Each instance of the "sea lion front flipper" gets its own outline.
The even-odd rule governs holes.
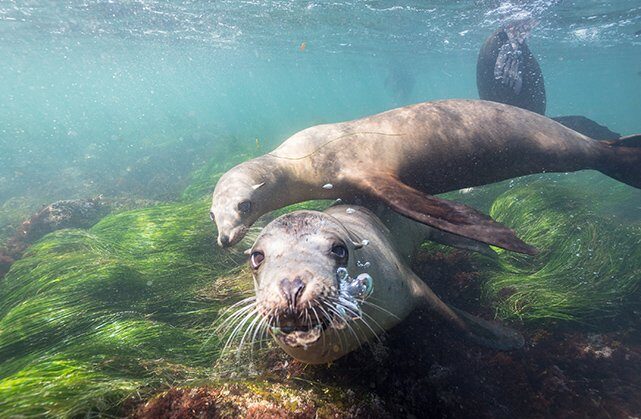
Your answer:
[[[484,243],[461,236],[453,234],[437,229],[431,229],[429,240],[441,244],[459,249],[474,251],[493,258],[497,257],[497,253],[488,245]]]
[[[425,303],[431,311],[438,315],[464,334],[465,337],[478,344],[488,347],[501,350],[509,350],[521,348],[524,344],[524,340],[521,334],[512,329],[493,322],[488,321],[470,314],[462,310],[457,309],[446,304],[423,282],[417,277],[415,277],[415,287],[414,292],[421,302]]]
[[[539,252],[533,247],[520,240],[512,230],[493,220],[489,217],[468,206],[429,195],[415,189],[405,184],[395,177],[379,175],[380,176],[370,176],[359,181],[362,191],[370,197],[385,203],[393,210],[416,221],[447,232],[516,252],[528,254],[535,254]]]

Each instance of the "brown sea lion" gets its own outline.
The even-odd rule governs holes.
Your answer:
[[[246,307],[239,307],[238,312],[243,313],[254,307],[255,317],[245,316],[244,321],[236,330],[243,336],[258,336],[268,329],[279,345],[291,356],[306,363],[325,363],[333,361],[388,330],[405,318],[417,305],[426,304],[434,314],[475,342],[498,349],[514,349],[522,346],[524,339],[516,332],[448,306],[436,296],[428,286],[410,270],[409,263],[420,243],[431,235],[432,229],[391,212],[385,217],[389,224],[383,224],[380,219],[364,207],[340,205],[321,211],[298,211],[281,216],[266,226],[250,250],[250,265],[253,271],[256,299],[246,301]]]
[[[402,215],[444,231],[518,252],[534,253],[535,249],[519,240],[512,231],[472,208],[430,195],[489,183],[534,173],[575,171],[585,169],[594,169],[637,188],[641,187],[641,136],[606,142],[595,141],[548,118],[519,108],[493,102],[474,100],[447,100],[411,105],[354,121],[315,126],[296,133],[272,152],[234,167],[221,177],[214,191],[210,215],[218,227],[218,243],[223,246],[233,245],[243,237],[249,227],[263,214],[290,204],[315,199],[361,200],[370,204],[383,203]]]

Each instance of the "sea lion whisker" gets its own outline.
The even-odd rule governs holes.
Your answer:
[[[362,310],[358,313],[344,305],[342,305],[343,308],[350,311],[354,315],[358,317],[365,316],[369,318],[374,324],[376,326],[383,332],[386,330],[376,321],[374,317]],[[361,319],[370,329],[378,338],[378,336],[365,320],[361,318]],[[349,293],[341,292],[341,295],[345,298],[350,297]],[[358,303],[365,303],[365,300],[360,300],[359,298]],[[335,302],[340,304],[340,302],[334,298]],[[391,314],[393,313],[388,313]]]
[[[218,315],[218,319],[224,319],[229,317],[229,313],[232,312],[239,307],[244,305],[247,304],[251,305],[252,303],[256,303],[256,298],[255,296],[253,297],[249,297],[241,300],[228,307],[220,313]]]
[[[307,326],[308,330],[311,330],[313,326],[311,316],[309,315],[309,311],[306,307],[304,311],[304,321]]]
[[[322,300],[321,298],[321,303],[318,307],[327,320],[328,324],[332,324],[333,321],[331,316],[324,306],[330,307],[331,303],[326,300],[323,298]],[[344,343],[343,338],[345,338],[344,333],[345,332],[339,329],[335,329],[339,338],[340,348],[343,352],[345,347]]]
[[[370,301],[363,300],[362,303],[368,305],[394,317],[396,319],[401,320],[398,316],[391,312]]]
[[[259,321],[254,329],[254,334],[253,332],[252,338],[250,342],[250,356],[253,360],[253,352],[255,348],[257,342],[259,342],[259,349],[263,348],[262,347],[262,342],[264,339],[264,332],[267,326],[267,318],[259,314]]]
[[[217,334],[226,334],[230,329],[234,327],[235,322],[240,318],[248,311],[256,307],[256,303],[253,303],[239,309],[232,314],[222,320],[220,324],[215,328],[214,332]]]
[[[361,316],[367,316],[384,334],[385,329],[370,315],[363,311],[359,313],[355,312],[350,308],[344,305],[341,305],[342,308],[357,317],[359,317],[359,320],[371,331],[373,335],[378,341],[382,343],[382,341],[378,335],[367,321],[367,320]]]
[[[258,323],[262,318],[262,316],[258,315],[257,314],[246,329],[242,337],[238,346],[237,355],[239,358],[246,338],[248,334],[251,334],[251,332]],[[250,347],[250,356],[253,352]]]
[[[358,313],[341,303],[337,303],[337,307],[339,307],[346,312],[350,313],[357,318],[352,321],[347,321],[347,326],[351,325],[353,327],[359,324],[354,320],[360,320],[372,333],[372,334],[378,338],[378,335],[374,331],[372,327],[362,317],[363,312]],[[365,340],[367,343],[366,334],[360,327],[357,327],[360,332],[365,336]]]
[[[356,339],[358,344],[358,346],[359,346],[363,345],[358,335],[354,330],[349,321],[337,310],[336,306],[332,307],[333,306],[328,306],[328,309],[333,312],[338,316],[339,316],[345,325],[347,329],[351,332]]]
[[[244,310],[238,313],[234,318],[224,324],[224,327],[218,328],[215,333],[221,336],[228,336],[230,332],[234,330],[237,325],[241,322],[246,314],[252,310],[252,306],[246,309],[248,310]]]
[[[269,329],[272,322],[273,314],[273,309],[272,309],[264,316],[264,320],[263,327],[260,334],[260,342],[259,349],[262,349],[263,342],[266,340],[269,335]]]
[[[221,352],[226,353],[227,349],[236,336],[239,332],[252,317],[258,313],[258,308],[256,308],[253,310],[242,319],[234,329],[229,337],[226,342]]]
[[[230,326],[227,330],[232,332],[226,332],[227,339],[225,343],[221,352],[226,354],[227,349],[231,343],[234,339],[239,330],[241,330],[246,320],[252,318],[253,314],[257,312],[257,308],[247,313],[245,313],[241,316],[236,319],[232,325],[233,329]]]
[[[225,322],[232,316],[241,305],[246,304],[250,305],[255,304],[256,297],[249,297],[237,302],[231,306],[227,308],[217,315],[217,319],[212,323],[211,327],[213,327],[216,332],[222,325]]]
[[[322,325],[322,321],[321,321],[315,308],[310,304],[310,307],[317,320],[319,325]],[[322,333],[322,345],[325,346],[326,340],[325,342],[326,336],[325,338],[325,333]]]

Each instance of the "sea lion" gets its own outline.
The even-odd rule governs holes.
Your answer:
[[[479,97],[484,100],[494,101],[520,107],[544,115],[546,108],[546,96],[544,80],[539,64],[528,47],[525,41],[532,29],[536,26],[537,22],[531,19],[527,19],[508,23],[497,30],[488,37],[479,51],[477,63],[477,86]]]
[[[214,190],[210,215],[218,227],[218,244],[227,247],[238,242],[261,215],[290,204],[315,199],[360,200],[369,204],[383,203],[402,215],[447,232],[517,252],[536,253],[535,249],[519,240],[513,231],[470,207],[429,195],[486,184],[510,178],[541,172],[565,172],[592,168],[635,187],[641,187],[641,136],[610,142],[595,141],[548,118],[526,110],[494,102],[474,100],[447,100],[411,105],[354,121],[315,126],[296,133],[272,152],[237,165],[221,177]]]
[[[538,23],[531,19],[526,19],[509,23],[500,28],[489,36],[480,49],[477,64],[477,88],[480,99],[494,101],[520,107],[544,115],[546,108],[546,93],[544,79],[538,62],[527,46],[526,40],[532,30]],[[614,132],[592,120],[583,116],[572,115],[568,116],[551,117],[556,121],[591,138],[599,140],[611,140],[621,137],[618,133]]]
[[[255,299],[247,302],[248,307],[255,307],[258,316],[246,318],[245,324],[251,324],[243,334],[256,336],[268,328],[278,344],[291,356],[301,361],[314,364],[331,362],[391,328],[402,320],[419,304],[426,304],[434,313],[475,342],[498,349],[514,349],[522,346],[523,338],[517,332],[448,306],[436,296],[428,286],[410,270],[409,263],[420,243],[429,236],[432,229],[392,213],[387,216],[391,223],[388,228],[377,216],[364,207],[339,205],[323,211],[296,211],[277,218],[265,227],[249,251],[256,293]]]

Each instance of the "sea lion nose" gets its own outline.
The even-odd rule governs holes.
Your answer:
[[[230,237],[227,235],[220,234],[218,238],[218,242],[221,247],[228,247],[230,243]]]
[[[305,283],[298,276],[293,279],[295,280],[290,280],[287,278],[282,279],[280,283],[280,288],[282,293],[286,300],[289,309],[291,310],[295,308],[297,303],[300,299],[305,287]]]

